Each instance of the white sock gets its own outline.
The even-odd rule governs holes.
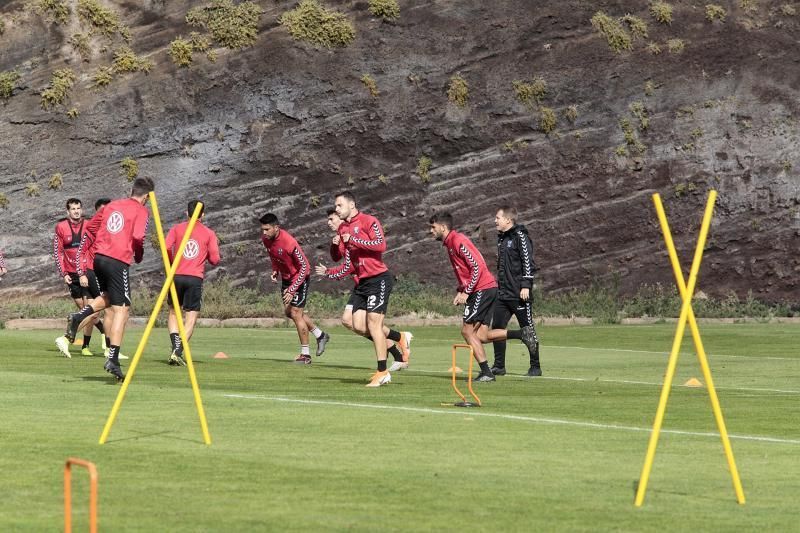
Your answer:
[[[301,355],[310,355],[309,346],[310,345],[301,345]]]
[[[323,334],[322,330],[321,330],[317,327],[315,327],[311,332],[317,340],[318,339],[319,339]]]

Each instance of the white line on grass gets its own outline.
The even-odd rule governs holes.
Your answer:
[[[652,354],[668,356],[669,352],[643,350],[633,349],[606,348],[598,347],[580,347],[576,346],[544,345],[543,343],[542,348],[550,348],[570,350],[580,350],[603,351],[617,352],[634,353]],[[738,355],[724,354],[716,354],[708,353],[708,358],[720,357],[754,359],[763,360],[800,361],[800,358],[769,356]],[[694,355],[694,352],[687,352],[681,351],[678,355]]]
[[[286,403],[294,403],[312,405],[321,405],[384,410],[393,410],[410,412],[461,416],[466,414],[462,411],[375,404],[369,404],[324,400],[301,399],[273,396],[238,394],[223,394],[224,397],[241,399],[262,400]],[[547,424],[575,426],[580,427],[638,432],[651,432],[652,428],[647,428],[558,419],[495,413],[477,412],[473,410],[469,412],[469,416],[498,418],[502,419]],[[800,445],[800,440],[758,436],[728,434],[731,439],[787,444]],[[699,432],[679,430],[662,429],[661,433],[690,436],[709,437],[719,438],[720,434],[712,432]]]

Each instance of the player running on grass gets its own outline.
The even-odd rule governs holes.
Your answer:
[[[472,347],[475,359],[480,364],[480,372],[475,381],[482,382],[496,381],[487,361],[483,344],[497,340],[520,339],[531,352],[536,347],[536,338],[532,326],[524,327],[520,330],[489,329],[493,309],[497,295],[497,283],[487,267],[484,258],[472,242],[464,235],[452,229],[453,219],[449,213],[433,214],[429,222],[431,235],[445,246],[458,283],[457,293],[453,301],[454,305],[465,305],[461,333],[466,342]]]
[[[330,247],[330,254],[333,261],[344,261],[336,267],[328,268],[321,264],[317,265],[315,270],[318,275],[334,280],[340,280],[350,276],[358,284],[354,269],[347,250],[338,233],[338,228],[342,225],[342,220],[336,213],[336,209],[330,209],[328,213],[327,224],[330,229],[336,233],[332,239]],[[398,332],[385,326],[383,328],[384,334],[387,338],[388,353],[391,353],[395,361],[389,368],[390,372],[398,371],[408,368],[411,354],[411,342],[414,336],[410,331]],[[353,321],[353,291],[345,307],[341,320],[342,325],[351,331],[362,334],[354,330]],[[400,336],[400,341],[396,342],[391,339]],[[368,333],[365,338],[371,339]]]
[[[321,357],[331,337],[318,328],[304,311],[308,295],[310,280],[310,264],[305,254],[293,236],[280,226],[277,216],[269,212],[261,217],[262,242],[268,251],[272,266],[271,282],[277,283],[278,277],[282,280],[281,292],[285,315],[294,322],[300,341],[300,353],[293,361],[303,364],[311,364],[309,344],[309,330],[317,340],[316,355]]]
[[[82,202],[76,198],[70,198],[66,201],[67,217],[59,220],[55,227],[53,242],[53,256],[60,276],[67,287],[74,303],[79,310],[85,306],[89,295],[87,288],[80,285],[78,272],[86,265],[79,265],[77,259],[78,248],[84,235],[87,222],[83,219]],[[100,333],[104,335],[104,328],[102,322],[93,317],[93,321],[89,321],[83,330],[83,339],[81,354],[87,356],[93,355],[89,347],[93,327],[96,326]],[[64,357],[70,358],[69,342],[65,342],[65,337],[59,337],[54,341]]]
[[[71,342],[79,328],[92,314],[111,306],[114,311],[108,329],[110,342],[108,359],[103,368],[121,381],[125,378],[119,363],[119,355],[131,304],[129,269],[132,260],[139,264],[143,257],[145,237],[150,213],[145,206],[149,194],[154,188],[153,180],[149,178],[137,178],[134,182],[129,198],[113,201],[102,209],[95,224],[99,228],[96,235],[94,269],[101,292],[101,296],[90,301],[80,312],[71,314],[68,319],[67,337]]]
[[[202,223],[206,207],[203,206],[194,228],[184,250],[182,258],[175,275],[174,282],[179,304],[185,313],[184,318],[184,325],[187,341],[191,338],[202,304],[202,290],[206,262],[216,266],[221,260],[216,233]],[[168,300],[169,307],[168,326],[171,345],[171,353],[168,361],[170,365],[182,366],[186,364],[183,358],[183,346],[179,333],[177,318],[171,296]],[[174,261],[176,249],[183,240],[189,221],[187,220],[171,228],[166,237],[165,242],[170,264]],[[198,200],[193,200],[188,203],[187,216],[192,216],[199,202]]]

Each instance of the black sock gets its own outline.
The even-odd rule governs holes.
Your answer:
[[[514,339],[521,340],[522,338],[522,334],[521,330],[508,330],[507,333],[507,338],[510,339]]]
[[[487,360],[479,363],[481,370],[481,374],[489,375],[493,375],[491,371]]]
[[[83,343],[82,348],[86,348],[88,347],[90,343],[91,335],[88,336],[84,335],[83,339]]]
[[[78,314],[80,317],[81,322],[95,312],[93,309],[90,305],[87,305],[79,311]]]
[[[395,361],[399,361],[402,362],[402,354],[400,350],[398,349],[397,345],[393,345],[392,347],[388,349],[388,352],[392,355],[395,360]]]
[[[390,329],[388,335],[387,333],[387,338],[393,341],[398,342],[401,340],[401,333],[398,331]]]
[[[96,329],[102,334],[105,334],[104,330],[104,326],[101,320],[98,320],[95,324]]]
[[[119,364],[119,360],[120,346],[112,345],[109,348],[109,360],[113,363],[118,366]]]
[[[387,369],[387,361],[385,360],[379,360],[378,363],[378,371],[381,372],[386,371]]]
[[[170,333],[171,350],[176,353],[180,342],[179,334],[177,333]]]

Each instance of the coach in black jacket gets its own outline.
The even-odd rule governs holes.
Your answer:
[[[498,231],[498,254],[497,265],[499,290],[498,299],[495,303],[492,327],[501,329],[507,326],[512,315],[516,316],[520,327],[534,327],[532,312],[531,291],[536,268],[533,258],[533,246],[526,228],[522,225],[516,223],[517,213],[515,207],[503,206],[498,211],[495,218],[495,224]],[[494,364],[491,370],[496,375],[506,375],[505,361],[506,341],[494,341]],[[537,339],[533,348],[529,349],[530,365],[527,376],[542,376],[539,358],[539,343]]]

